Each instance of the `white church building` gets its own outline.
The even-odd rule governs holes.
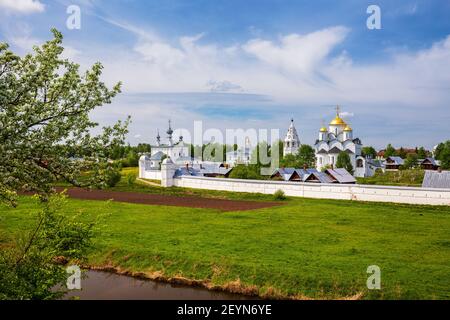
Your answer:
[[[360,139],[354,137],[353,130],[340,116],[339,107],[336,107],[336,116],[329,124],[328,128],[324,126],[319,130],[319,138],[314,145],[316,158],[316,169],[321,170],[325,167],[335,167],[339,153],[344,151],[349,155],[354,171],[354,176],[359,177],[363,177],[372,176],[379,167],[372,161],[362,156],[362,143]]]

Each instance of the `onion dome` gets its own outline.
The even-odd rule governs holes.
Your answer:
[[[349,125],[346,125],[346,128],[345,126],[344,131],[348,132],[353,130],[352,129]]]

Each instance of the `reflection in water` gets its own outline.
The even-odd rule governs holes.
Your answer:
[[[205,289],[174,285],[147,280],[140,280],[132,277],[97,271],[86,271],[86,277],[81,280],[82,291],[71,291],[66,296],[66,300],[77,296],[82,300],[178,300],[234,300],[253,299],[251,297],[221,292],[210,291]]]

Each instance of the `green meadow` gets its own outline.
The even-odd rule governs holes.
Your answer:
[[[278,207],[240,212],[223,212],[215,210],[68,199],[63,210],[67,215],[81,213],[85,222],[101,217],[88,260],[89,265],[112,265],[128,271],[150,273],[158,272],[167,277],[176,276],[205,281],[221,287],[233,283],[271,297],[305,297],[325,299],[340,298],[361,294],[363,299],[450,299],[450,207],[419,206],[295,198],[289,198]],[[14,237],[32,228],[38,205],[31,197],[21,197],[18,208],[0,207],[0,246],[9,245]],[[184,195],[201,194],[215,197],[253,199],[257,201],[271,199],[270,195],[239,194],[141,186],[136,184],[136,190]],[[370,264],[381,267],[381,290],[367,290],[367,268]],[[133,189],[122,182],[116,189]]]

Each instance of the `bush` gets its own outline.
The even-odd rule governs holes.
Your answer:
[[[282,190],[277,190],[274,194],[274,199],[277,200],[286,200],[286,196],[284,191]]]
[[[238,179],[245,179],[262,180],[266,178],[260,174],[260,170],[259,166],[255,165],[238,165],[234,167],[229,176],[229,178]]]
[[[108,176],[106,180],[106,185],[107,183],[108,187],[113,187],[117,185],[120,181],[122,176],[119,170],[113,170],[108,173]]]
[[[130,186],[134,184],[136,180],[136,175],[132,173],[131,173],[127,175],[127,184]]]

